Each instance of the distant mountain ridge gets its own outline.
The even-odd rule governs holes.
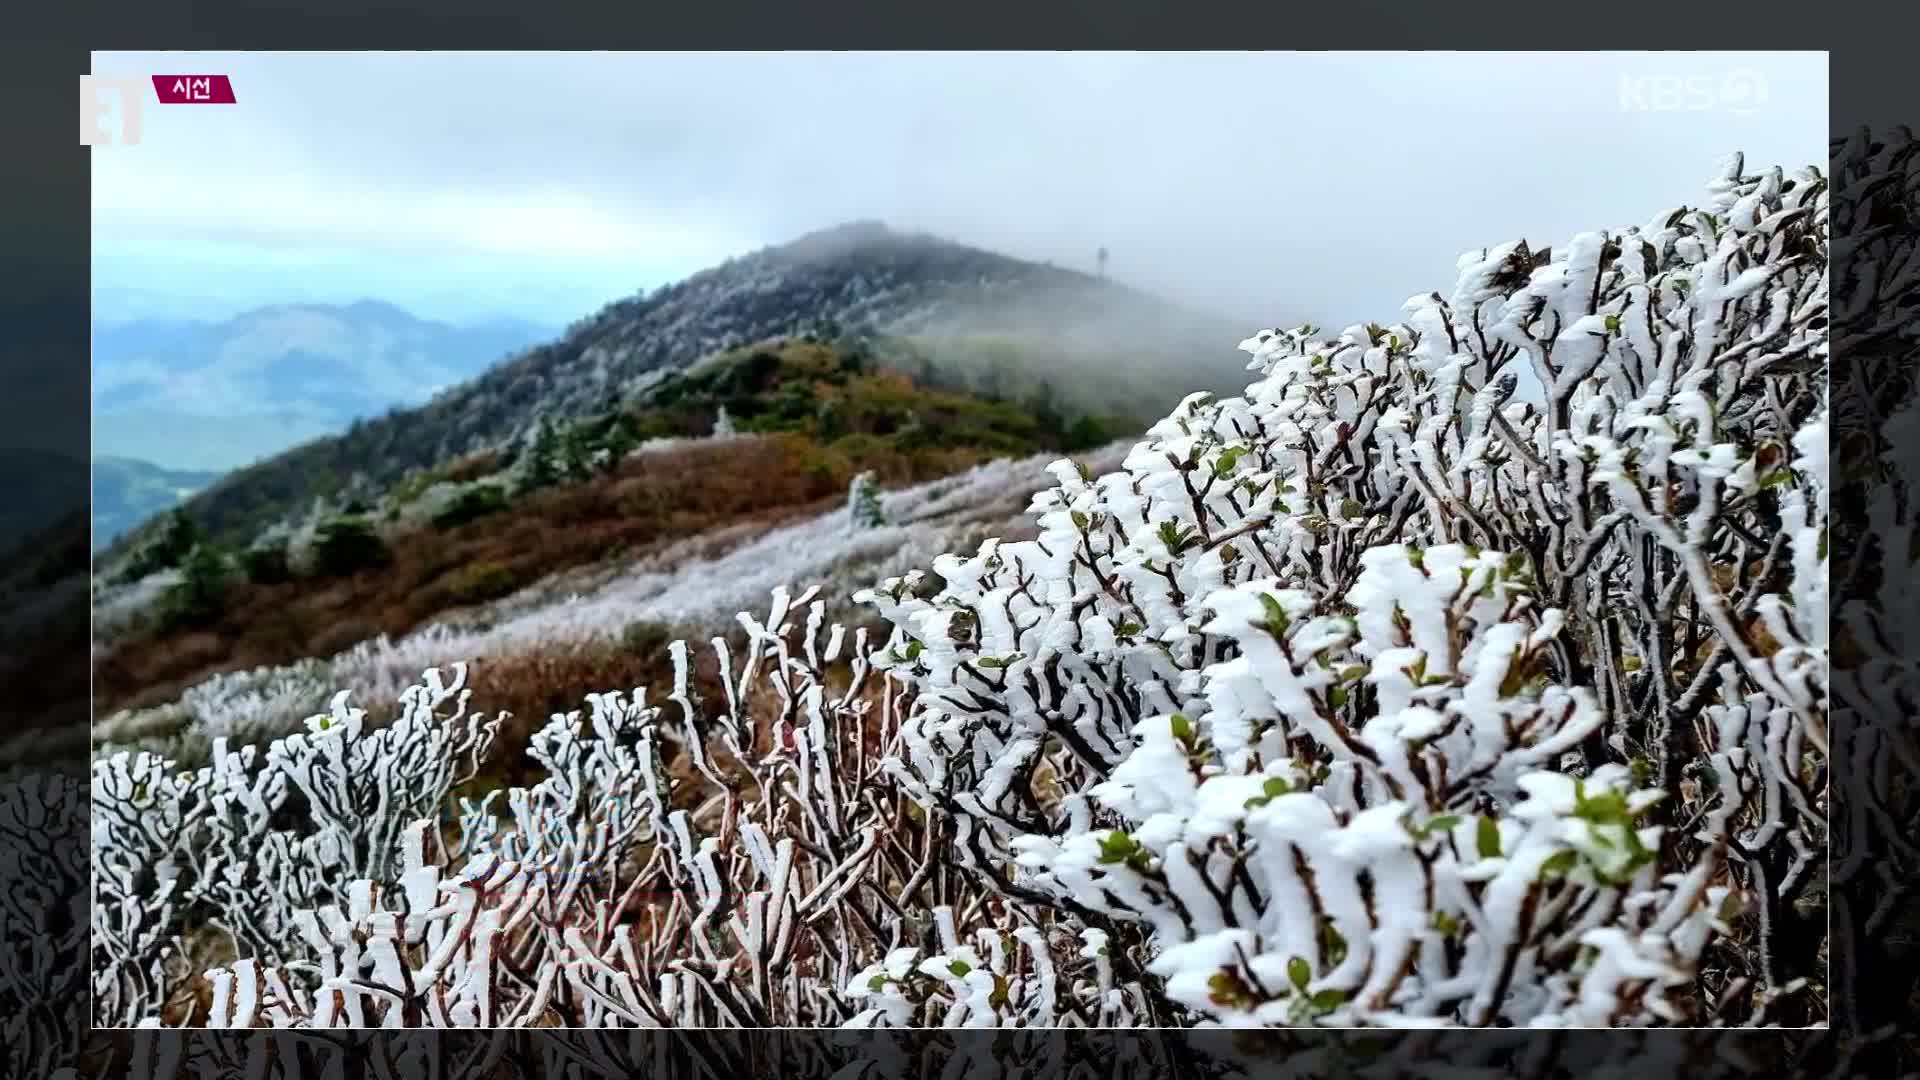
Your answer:
[[[944,340],[1024,342],[1015,362],[1028,369],[1058,358],[1054,383],[1097,382],[1105,398],[1128,397],[1145,413],[1162,412],[1190,390],[1237,391],[1245,385],[1245,357],[1234,348],[1246,329],[1229,319],[1191,311],[1142,291],[1093,275],[1034,263],[866,220],[829,229],[728,261],[674,284],[612,304],[569,327],[557,340],[526,350],[418,406],[358,423],[341,436],[320,439],[228,476],[188,503],[191,512],[216,534],[257,527],[355,484],[375,490],[453,457],[526,440],[542,418],[581,420],[603,411],[652,383],[707,356],[826,322],[911,340],[921,361],[937,364]]]
[[[425,401],[435,389],[461,382],[525,346],[552,337],[554,329],[512,318],[460,326],[418,317],[387,302],[366,300],[348,304],[283,304],[255,309],[217,322],[149,317],[95,328],[93,343],[94,453],[154,462],[166,467],[205,471],[247,465],[309,439],[343,431],[354,420]]]
[[[220,473],[170,470],[149,462],[127,458],[107,456],[96,457],[92,463],[92,526],[94,551],[105,549],[121,535],[149,519],[178,505],[219,478]]]

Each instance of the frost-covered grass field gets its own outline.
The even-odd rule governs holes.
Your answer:
[[[210,741],[205,767],[124,749],[100,756],[94,769],[93,981],[98,1024],[330,1027],[1657,1026],[1825,1022],[1827,824],[1827,182],[1816,170],[1745,172],[1737,159],[1701,206],[1537,251],[1513,242],[1463,256],[1453,289],[1412,298],[1399,324],[1259,333],[1244,343],[1256,379],[1240,397],[1193,396],[1123,453],[1080,463],[1010,463],[886,498],[879,526],[839,514],[711,543],[703,557],[633,568],[558,603],[536,591],[483,618],[206,692],[186,730]],[[589,685],[526,741],[536,779],[469,795],[507,727],[489,705],[486,659],[567,637],[611,639],[639,615],[694,624],[737,613],[737,632],[672,645],[668,676],[648,686]],[[300,702],[333,692],[327,707],[262,747],[227,740],[274,733]],[[211,970],[181,960],[212,934],[226,946]],[[396,715],[378,724],[355,703],[393,694]],[[1040,488],[1016,526],[1002,498]],[[1514,398],[1523,369],[1543,388],[1539,403]]]

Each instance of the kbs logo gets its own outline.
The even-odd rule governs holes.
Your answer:
[[[135,145],[140,142],[143,101],[149,81],[160,104],[236,104],[230,77],[223,75],[154,75],[150,77],[82,75],[80,79],[80,144],[84,146]],[[111,134],[104,123],[112,100],[117,100],[119,107],[118,139]],[[113,90],[112,95],[103,95],[102,90]]]
[[[1622,73],[1619,77],[1618,98],[1621,111],[1716,111],[1742,115],[1754,114],[1768,99],[1768,85],[1764,74],[1750,69],[1740,69],[1716,75],[1668,75],[1638,76]]]

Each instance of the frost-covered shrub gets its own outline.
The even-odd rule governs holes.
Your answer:
[[[102,1022],[181,1020],[178,951],[200,917],[230,934],[242,957],[209,973],[212,1002],[187,1023],[308,1026],[1643,1025],[1819,1016],[1796,990],[1824,976],[1818,879],[1826,843],[1826,187],[1816,172],[1742,174],[1736,162],[1710,206],[1539,254],[1515,243],[1465,257],[1454,293],[1415,298],[1402,325],[1263,334],[1245,343],[1262,378],[1237,398],[1190,397],[1111,471],[1058,463],[1053,488],[1034,497],[1038,537],[945,556],[859,596],[895,627],[879,650],[827,621],[827,602],[779,591],[765,622],[743,615],[745,655],[716,637],[704,700],[684,643],[667,694],[604,692],[537,732],[528,753],[548,774],[539,784],[448,802],[492,735],[431,674],[395,727],[372,733],[337,701],[338,744],[327,726],[187,772],[153,756],[115,756],[96,765],[95,983]],[[784,564],[751,544],[722,589],[739,589]],[[854,544],[838,512],[805,527]],[[893,524],[860,533],[862,544],[907,537]],[[928,507],[895,499],[902,523]]]
[[[265,741],[289,731],[289,719],[310,716],[328,700],[335,685],[324,662],[308,660],[291,665],[222,673],[189,687],[175,703],[148,709],[124,710],[95,723],[95,741],[114,743],[136,743],[148,738],[171,736],[189,731],[204,739],[224,738],[235,744]]]
[[[875,528],[886,524],[886,518],[880,504],[878,487],[873,472],[863,472],[856,475],[850,483],[848,502],[849,529],[856,530]]]
[[[935,560],[944,589],[922,600],[914,573],[863,595],[898,628],[880,662],[919,693],[891,773],[924,804],[958,819],[957,860],[1009,898],[1041,908],[1143,923],[1165,994],[1200,1016],[1228,1023],[1617,1025],[1751,1014],[1812,975],[1825,920],[1798,915],[1824,851],[1827,190],[1817,171],[1742,173],[1736,159],[1705,209],[1676,209],[1635,230],[1585,234],[1550,252],[1512,243],[1463,257],[1454,292],[1413,298],[1403,326],[1264,333],[1244,344],[1263,377],[1239,398],[1193,397],[1151,431],[1118,472],[1096,477],[1061,462],[1058,487],[1035,498],[1040,537]],[[1521,376],[1541,387],[1543,402],[1516,399]]]
[[[406,718],[385,732],[365,732],[344,705],[264,753],[225,754],[212,769],[180,774],[150,755],[96,764],[96,859],[95,928],[102,1023],[156,1021],[185,906],[200,901],[253,920],[230,930],[241,940],[276,932],[280,950],[248,949],[242,959],[208,973],[212,1004],[188,1019],[217,1026],[660,1026],[1134,1024],[1148,1013],[1140,985],[1116,971],[1103,934],[1007,907],[942,865],[947,823],[924,815],[885,785],[882,761],[903,707],[898,684],[870,685],[864,636],[824,626],[824,603],[779,591],[765,623],[744,614],[745,654],[713,640],[725,700],[698,700],[684,643],[673,646],[678,678],[657,706],[641,692],[589,695],[590,712],[553,716],[528,749],[548,775],[536,785],[448,803],[454,764],[482,750],[489,723],[434,712],[449,692],[430,671]],[[307,822],[292,832],[269,824],[282,811]],[[306,808],[287,811],[297,790]]]
[[[168,968],[187,930],[211,927],[224,933],[243,959],[279,963],[294,947],[300,911],[342,901],[356,878],[387,875],[401,863],[403,831],[416,820],[436,815],[451,789],[468,778],[491,742],[497,722],[467,713],[463,670],[449,686],[435,670],[403,696],[395,723],[368,731],[364,711],[347,707],[345,691],[335,695],[330,712],[310,718],[307,732],[276,740],[264,752],[251,745],[230,752],[224,739],[214,739],[212,764],[188,771],[150,752],[116,753],[93,762],[92,915],[96,1020],[103,1025],[129,1024],[157,1013],[180,988]]]
[[[158,600],[183,580],[180,571],[175,569],[158,572],[125,585],[99,581],[93,595],[93,635],[96,642],[110,640],[137,626],[150,615]]]

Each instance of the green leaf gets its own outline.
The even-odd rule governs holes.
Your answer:
[[[1355,681],[1364,678],[1370,670],[1366,665],[1356,664],[1343,668],[1338,677],[1344,682]]]
[[[1277,598],[1269,594],[1261,593],[1260,598],[1264,611],[1263,628],[1277,638],[1284,636],[1289,623],[1287,614]]]
[[[1323,917],[1321,935],[1328,961],[1332,965],[1337,966],[1343,962],[1347,954],[1347,942],[1330,917]]]
[[[1310,982],[1312,975],[1310,966],[1304,958],[1296,956],[1289,959],[1287,967],[1288,977],[1295,987],[1304,991]]]
[[[1194,736],[1194,731],[1191,721],[1182,713],[1174,713],[1170,719],[1170,730],[1175,739],[1185,744],[1191,744]]]
[[[1461,816],[1448,814],[1436,817],[1427,823],[1426,832],[1441,832],[1448,831],[1458,826],[1462,820]]]
[[[877,974],[868,980],[868,988],[872,991],[879,991],[883,990],[888,978],[883,974]]]
[[[1101,851],[1099,862],[1107,865],[1127,863],[1141,853],[1138,844],[1129,834],[1120,830],[1112,830],[1100,841]]]
[[[1252,996],[1244,983],[1233,973],[1226,971],[1216,973],[1209,978],[1208,985],[1210,992],[1209,999],[1213,1004],[1228,1007],[1238,1007],[1250,1003]]]
[[[1181,526],[1172,521],[1164,521],[1159,525],[1157,534],[1163,543],[1171,553],[1178,555],[1192,545],[1194,537],[1192,530]]]
[[[1116,635],[1122,637],[1129,637],[1137,635],[1145,628],[1140,624],[1132,621],[1124,621],[1116,629]]]
[[[1329,1012],[1343,1005],[1348,1000],[1348,993],[1344,990],[1333,988],[1327,988],[1312,995],[1309,1000],[1313,1008],[1321,1012]]]
[[[1630,826],[1624,830],[1625,843],[1631,859],[1624,870],[1624,876],[1628,876],[1654,860],[1655,853],[1646,847],[1640,837],[1637,829]]]
[[[989,1006],[998,1008],[1008,1005],[1010,999],[1009,995],[1010,985],[1007,979],[1003,976],[997,974],[993,976],[994,989],[989,998]]]
[[[1619,332],[1621,325],[1621,317],[1617,314],[1610,314],[1605,317],[1605,329],[1609,332]]]
[[[1329,704],[1334,708],[1341,708],[1346,704],[1349,698],[1349,693],[1344,687],[1336,687],[1330,688],[1328,695]]]
[[[1570,848],[1556,853],[1543,861],[1540,867],[1540,875],[1543,880],[1548,877],[1563,876],[1571,872],[1578,863],[1578,853]]]
[[[1501,858],[1501,838],[1497,822],[1492,817],[1480,816],[1477,826],[1476,844],[1478,853],[1483,858]]]
[[[1289,793],[1292,789],[1290,784],[1286,779],[1279,777],[1270,777],[1263,782],[1263,795],[1253,797],[1247,800],[1245,808],[1249,810],[1266,805],[1276,798]]]
[[[1504,698],[1516,697],[1523,693],[1526,685],[1528,673],[1523,646],[1516,646],[1509,659],[1506,673],[1499,687],[1499,695]]]
[[[955,977],[965,977],[971,970],[970,965],[963,961],[959,960],[955,960],[948,965],[948,969]]]
[[[1077,511],[1070,512],[1070,519],[1077,528],[1085,532],[1089,527],[1089,520],[1084,513]]]

